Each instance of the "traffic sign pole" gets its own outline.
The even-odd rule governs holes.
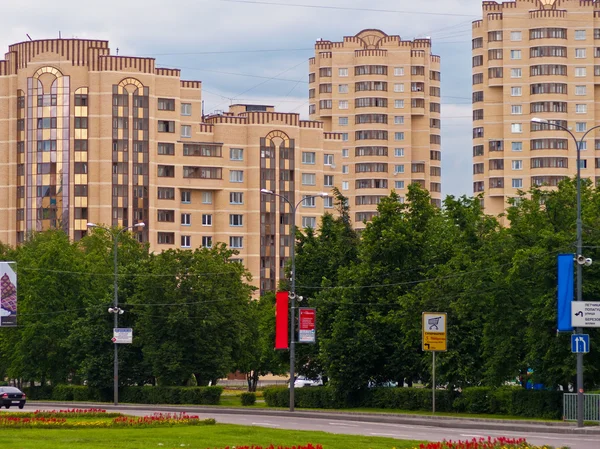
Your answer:
[[[433,356],[432,365],[432,413],[435,414],[435,410],[436,406],[435,402],[436,398],[435,399],[436,385],[435,372],[436,352],[432,350],[432,358]]]

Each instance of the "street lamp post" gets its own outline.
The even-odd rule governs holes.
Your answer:
[[[314,195],[310,195],[303,197],[303,199],[294,205],[287,197],[276,193],[267,189],[261,189],[261,193],[277,196],[287,202],[290,207],[292,216],[292,221],[291,234],[292,238],[290,251],[291,263],[291,286],[289,296],[291,300],[290,344],[290,385],[289,389],[290,393],[290,400],[289,411],[294,412],[294,401],[295,395],[294,391],[295,385],[295,345],[296,341],[295,334],[295,302],[296,298],[295,289],[296,274],[295,269],[295,245],[296,223],[296,212],[299,205],[308,199],[320,197],[323,198],[330,196],[324,192]]]
[[[532,117],[531,122],[538,123],[542,123],[559,128],[569,133],[575,142],[577,152],[576,156],[577,164],[577,172],[576,177],[577,181],[576,190],[576,246],[577,256],[582,255],[582,229],[581,206],[581,153],[582,145],[586,136],[593,130],[600,128],[600,125],[595,126],[586,131],[579,141],[571,130],[566,127],[542,118]],[[584,408],[583,361],[583,353],[579,352],[576,355],[577,399],[577,427],[584,427]],[[577,262],[576,281],[577,301],[582,301],[582,265]],[[582,327],[575,330],[579,334],[583,332]]]
[[[87,223],[87,228],[100,228],[105,230],[111,234],[113,239],[113,253],[114,275],[113,294],[114,292],[113,307],[109,308],[108,312],[114,314],[114,329],[118,328],[118,316],[124,313],[124,311],[118,307],[118,241],[121,234],[130,229],[137,228],[143,228],[146,224],[141,222],[131,226],[122,228],[118,230],[112,230],[109,228],[93,223]],[[118,406],[118,346],[117,342],[114,342],[114,362],[113,367],[114,379],[113,383],[114,395],[114,405]]]

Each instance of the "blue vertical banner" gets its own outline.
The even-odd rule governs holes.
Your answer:
[[[571,322],[571,303],[574,298],[574,254],[558,254],[558,286],[557,290],[558,320],[558,331],[572,331],[573,329]]]

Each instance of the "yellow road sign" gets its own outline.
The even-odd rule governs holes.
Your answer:
[[[427,312],[423,312],[422,317],[422,350],[427,351],[447,351],[447,330],[446,332],[447,317],[447,313]]]

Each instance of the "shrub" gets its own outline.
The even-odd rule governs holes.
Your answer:
[[[216,405],[220,403],[220,398],[223,388],[219,386],[209,387],[155,387],[151,386],[137,387],[123,387],[121,395],[121,402],[130,403],[161,404],[186,404],[209,405]]]
[[[241,395],[241,404],[244,406],[251,406],[255,404],[256,400],[256,394],[252,392],[243,392]]]
[[[45,386],[23,387],[22,390],[27,396],[27,400],[51,400],[52,396],[53,387],[47,385]]]
[[[494,390],[490,387],[469,387],[462,390],[461,394],[454,400],[453,407],[456,411],[476,414],[497,413],[498,406],[499,404],[492,400]]]
[[[263,396],[266,404],[270,407],[289,407],[289,389],[284,387],[272,387],[270,388],[266,388],[263,392]]]
[[[91,393],[90,388],[86,386],[76,385],[58,385],[53,389],[51,399],[59,401],[91,401]]]

